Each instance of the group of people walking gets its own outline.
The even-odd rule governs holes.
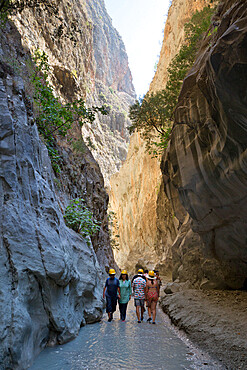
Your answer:
[[[103,298],[106,298],[106,311],[108,314],[108,322],[112,321],[114,312],[116,311],[117,301],[119,305],[120,319],[124,322],[126,318],[127,306],[131,298],[133,289],[134,304],[136,308],[137,321],[140,323],[144,320],[145,304],[148,310],[148,317],[147,321],[155,324],[156,314],[156,308],[160,292],[161,281],[157,270],[151,271],[139,269],[137,273],[133,278],[131,283],[126,270],[122,270],[119,279],[115,278],[116,273],[114,269],[109,269],[109,277],[106,281],[103,293]]]

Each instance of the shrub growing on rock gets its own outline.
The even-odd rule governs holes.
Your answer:
[[[87,108],[83,99],[76,99],[71,103],[67,103],[63,104],[60,99],[56,96],[53,88],[48,79],[50,68],[47,55],[44,51],[36,50],[33,59],[35,63],[35,70],[31,78],[32,83],[34,87],[34,101],[36,105],[36,122],[40,133],[45,141],[52,164],[53,168],[56,173],[60,172],[60,167],[59,165],[60,157],[56,148],[54,135],[58,134],[64,137],[67,135],[69,129],[71,129],[73,124],[77,123],[81,126],[86,122],[93,123],[97,112],[99,112],[104,115],[108,114],[108,112],[104,106],[99,107],[95,106]]]
[[[66,225],[82,235],[83,237],[88,239],[91,235],[95,234],[100,228],[100,223],[94,217],[92,212],[86,207],[84,203],[84,199],[80,198],[71,200],[68,206],[66,207],[64,217]]]

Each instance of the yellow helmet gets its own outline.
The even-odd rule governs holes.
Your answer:
[[[126,274],[127,276],[127,271],[126,270],[122,270],[121,274]]]
[[[155,275],[154,271],[149,271],[148,276],[149,274],[149,277],[153,278]]]
[[[111,268],[109,271],[109,275],[115,275],[116,274],[115,270]]]
[[[139,269],[138,272],[138,273],[142,273],[143,275],[144,271],[143,269]]]

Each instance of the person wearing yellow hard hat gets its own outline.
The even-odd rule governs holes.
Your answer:
[[[132,286],[134,294],[134,302],[136,309],[136,313],[138,321],[138,323],[141,323],[145,309],[145,294],[146,280],[142,273],[144,273],[143,269],[138,269],[138,273],[136,277],[135,276],[132,282]]]
[[[113,314],[116,310],[117,300],[119,294],[120,299],[121,297],[119,285],[119,281],[115,276],[116,273],[114,269],[110,268],[112,269],[109,269],[109,277],[106,281],[105,286],[103,292],[103,298],[106,298],[106,311],[108,314],[108,321],[111,322],[113,318]]]
[[[148,323],[152,321],[153,324],[155,324],[156,312],[156,308],[159,297],[160,288],[159,285],[158,280],[156,279],[154,271],[149,271],[146,286],[146,298],[149,318],[147,319]]]
[[[134,277],[132,279],[131,283],[133,283],[134,279],[138,277],[139,276],[141,276],[145,281],[146,279],[146,278],[144,274],[144,270],[141,268],[139,269],[138,270],[138,271],[136,275],[134,275]]]
[[[127,306],[129,301],[131,298],[131,284],[126,270],[122,270],[119,278],[120,288],[121,297],[118,302],[119,304],[120,315],[120,319],[123,321],[125,321],[126,317]]]

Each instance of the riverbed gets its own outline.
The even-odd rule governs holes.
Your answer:
[[[144,320],[141,324],[137,323],[133,301],[128,305],[127,320],[123,322],[119,320],[119,311],[115,312],[113,321],[108,323],[106,313],[101,322],[85,326],[81,329],[77,338],[71,342],[63,345],[52,348],[46,348],[37,358],[30,370],[58,370],[103,369],[163,369],[167,370],[190,369],[224,369],[219,364],[214,361],[208,356],[192,346],[187,339],[173,328],[165,314],[159,309],[157,314],[156,325],[151,324],[146,321],[147,317],[147,313],[144,314]]]

